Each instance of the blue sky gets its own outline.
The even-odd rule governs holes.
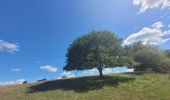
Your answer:
[[[124,44],[129,44],[139,40],[145,43],[149,43],[156,44],[160,45],[162,49],[170,49],[170,44],[169,40],[170,36],[170,0],[162,0],[165,2],[157,2],[161,0],[155,0],[152,2],[148,0],[80,0],[14,0],[1,0],[0,3],[0,82],[4,82],[8,81],[21,79],[25,79],[31,82],[40,79],[44,78],[51,79],[59,77],[64,74],[71,75],[81,75],[86,74],[89,72],[79,72],[75,71],[68,73],[63,73],[62,69],[65,64],[65,55],[68,47],[72,41],[78,37],[87,33],[93,30],[108,30],[113,32],[120,37],[124,39]],[[125,70],[124,68],[119,70]]]

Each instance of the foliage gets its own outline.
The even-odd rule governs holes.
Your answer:
[[[165,50],[165,55],[170,58],[170,50]]]
[[[157,72],[166,73],[170,73],[170,59],[168,58],[163,58],[161,61],[160,66],[156,69],[154,70]]]
[[[129,45],[125,45],[124,48],[124,52],[123,50],[124,55],[130,57],[134,58],[135,55],[137,51],[141,50],[142,49],[146,47],[141,43],[143,42],[136,42],[134,43]]]
[[[122,40],[116,36],[111,32],[107,31],[93,31],[88,34],[81,37],[80,37],[73,42],[68,49],[68,52],[66,56],[67,58],[67,63],[63,70],[65,70],[69,71],[70,70],[80,70],[96,68],[98,69],[101,77],[102,77],[102,71],[104,68],[120,66],[132,66],[133,64],[133,60],[129,58],[122,55],[123,53],[123,49],[121,45],[122,44]]]
[[[25,81],[24,80],[23,84],[27,84],[29,82]]]
[[[169,71],[170,71],[170,59],[168,58],[167,57],[163,51],[157,46],[151,45],[148,44],[144,45],[140,42],[136,42],[138,43],[135,43],[129,46],[125,46],[126,50],[125,48],[125,53],[128,57],[129,56],[133,57],[135,61],[139,63],[140,64],[135,67],[136,72],[137,71],[153,71],[157,72],[166,73]]]

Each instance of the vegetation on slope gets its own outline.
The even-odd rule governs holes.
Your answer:
[[[100,78],[96,76],[91,76],[76,78],[58,80],[54,80],[45,82],[30,84],[27,85],[13,86],[0,87],[0,100],[96,100],[94,99],[103,100],[169,100],[170,98],[169,92],[170,90],[170,78],[168,74],[148,73],[142,74],[136,73],[130,73],[128,74],[122,74],[106,75],[104,79],[100,81]]]
[[[162,73],[166,73],[170,72],[170,63],[169,52],[167,49],[166,51],[161,49],[158,45],[155,45],[147,43],[139,42],[133,43],[129,45],[122,45],[123,43],[122,39],[118,37],[113,33],[109,31],[93,31],[89,33],[74,40],[72,44],[71,43],[69,47],[66,56],[66,65],[62,68],[67,71],[76,70],[82,70],[91,69],[95,68],[98,69],[101,80],[103,77],[103,72],[102,74],[103,69],[107,68],[111,68],[119,66],[120,67],[125,66],[130,67],[134,67],[136,72],[137,71],[152,71]]]

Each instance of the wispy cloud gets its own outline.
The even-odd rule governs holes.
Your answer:
[[[164,37],[170,35],[170,29],[168,30],[164,30],[161,28],[168,27],[161,22],[157,22],[152,25],[148,27],[145,27],[138,32],[134,33],[133,33],[126,39],[125,39],[123,44],[126,45],[136,42],[140,41],[144,43],[142,44],[149,44],[158,45],[164,43],[165,43],[170,40],[170,38],[166,38]]]
[[[170,0],[133,0],[133,4],[136,5],[140,5],[140,9],[138,13],[142,13],[149,9],[157,8],[166,9],[164,8],[169,8],[170,10]]]
[[[0,40],[0,52],[8,52],[12,53],[18,51],[19,51],[19,46],[13,43],[10,43],[6,41],[2,40]]]
[[[45,70],[45,71],[53,73],[58,71],[57,67],[56,67],[49,65],[45,65],[40,67],[41,70]]]
[[[11,69],[11,73],[12,72],[18,73],[22,71],[24,69],[18,68],[15,68]]]
[[[23,79],[18,79],[20,80],[13,81],[1,82],[0,81],[0,86],[12,85],[16,85],[23,84],[23,82],[27,80]]]

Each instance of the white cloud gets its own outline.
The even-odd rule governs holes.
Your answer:
[[[46,65],[42,66],[39,68],[48,72],[52,72],[53,73],[58,71],[59,70],[55,67],[50,65]]]
[[[64,72],[61,74],[60,75],[57,79],[62,79],[64,76],[64,78],[68,78],[78,76],[83,76],[94,75],[98,75],[99,73],[98,69],[97,68],[93,68],[93,69],[81,71],[79,72],[80,71],[76,72],[76,75],[71,72]],[[133,72],[134,69],[129,69],[126,67],[116,67],[114,68],[107,68],[103,69],[103,74],[107,74],[118,73],[129,72]]]
[[[164,24],[161,22],[157,22],[153,24],[152,27],[158,29],[162,28],[163,26],[164,28]]]
[[[113,69],[114,68],[106,68],[103,70],[103,74],[109,74],[114,72]]]
[[[15,44],[7,42],[8,41],[0,40],[0,52],[6,52],[4,51],[12,53],[18,51],[19,51],[19,46]]]
[[[133,33],[126,39],[124,41],[123,45],[127,45],[132,43],[140,41],[144,43],[142,44],[149,44],[158,45],[164,43],[165,43],[170,40],[170,38],[166,38],[164,37],[170,35],[170,29],[165,31],[166,30],[162,30],[162,28],[166,27],[165,26],[162,22],[157,22],[152,25],[148,27],[145,27],[141,30],[139,32]]]
[[[18,68],[15,68],[11,69],[11,72],[15,72],[18,73],[22,71],[22,69]]]
[[[103,69],[103,74],[107,74],[116,73],[129,72],[133,72],[133,69],[129,69],[125,67],[116,67],[114,68],[107,68]],[[88,75],[94,75],[99,74],[99,71],[95,68],[94,68],[90,70],[83,71],[83,74]]]
[[[66,71],[62,73],[61,76],[67,78],[75,77],[75,75],[70,72],[66,72]]]
[[[138,13],[140,13],[144,12],[149,9],[155,8],[159,8],[163,9],[166,8],[170,8],[170,0],[133,0],[133,4],[136,5],[140,5],[140,9]]]
[[[1,82],[0,81],[0,86],[12,85],[16,85],[23,84],[23,82],[27,80],[23,79],[18,79],[20,80],[13,81]]]
[[[170,24],[168,26],[170,29]]]
[[[127,69],[127,72],[133,72],[135,70],[133,69]]]
[[[92,69],[83,71],[83,74],[92,75],[98,74],[98,70],[95,68]]]

